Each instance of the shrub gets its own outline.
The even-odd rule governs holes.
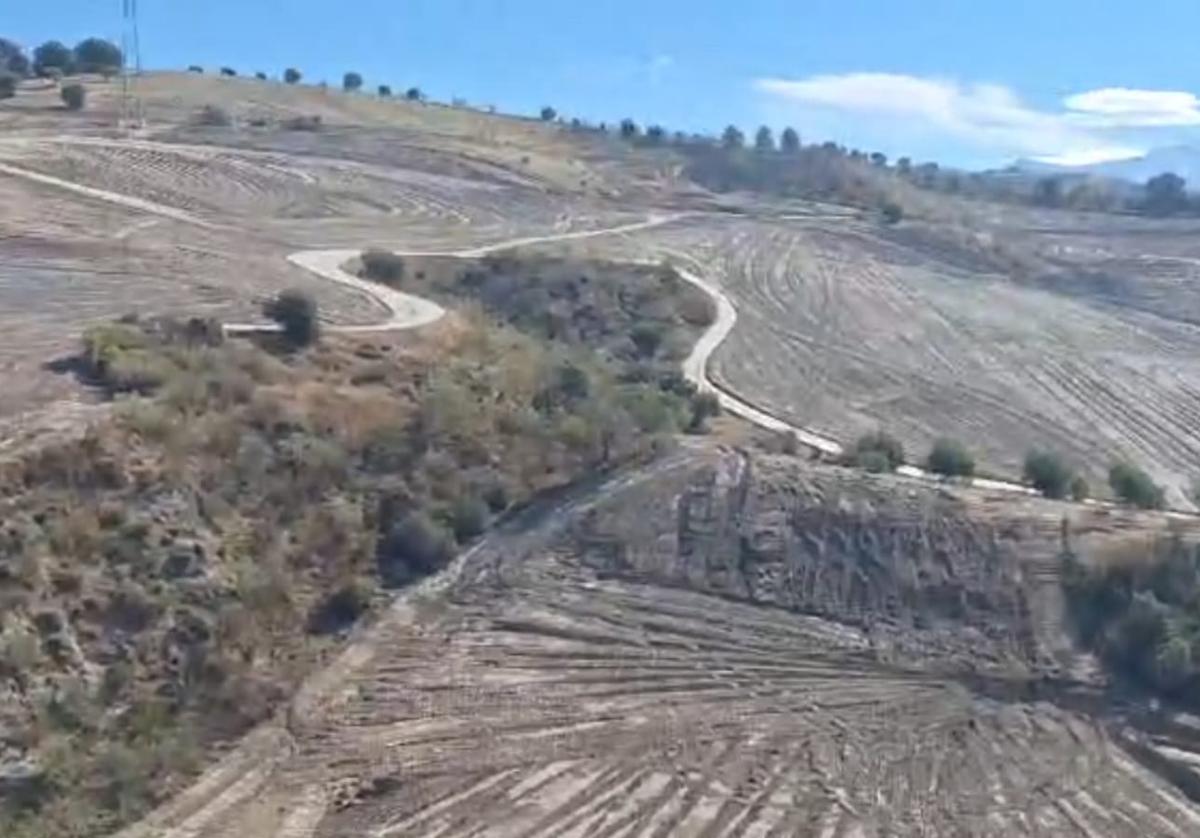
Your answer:
[[[1065,497],[1072,483],[1074,476],[1073,472],[1058,455],[1050,452],[1034,450],[1028,453],[1025,459],[1023,471],[1024,479],[1047,498],[1060,499]]]
[[[650,358],[656,354],[663,341],[663,329],[658,324],[650,323],[640,323],[635,325],[631,331],[630,337],[640,356]]]
[[[882,431],[877,431],[860,436],[854,446],[846,455],[845,460],[847,464],[857,466],[873,472],[894,471],[905,461],[903,445],[898,439]]]
[[[456,538],[461,543],[467,541],[481,534],[486,529],[488,521],[488,505],[478,497],[472,495],[458,498],[451,508],[449,517],[451,527]]]
[[[1115,495],[1122,500],[1144,509],[1156,509],[1162,507],[1164,500],[1162,489],[1156,485],[1146,472],[1128,463],[1119,463],[1112,466],[1109,473],[1109,483]]]
[[[264,81],[268,78],[266,73],[261,71],[255,72],[255,77],[257,80]]]
[[[228,66],[220,68],[220,75],[227,77],[236,77],[238,72],[234,69]]]
[[[284,121],[283,126],[286,130],[301,131],[316,131],[320,129],[322,125],[322,119],[320,115],[297,115]]]
[[[5,72],[0,72],[0,100],[11,98],[15,96],[17,85],[17,75]]]
[[[411,101],[419,101],[424,98],[420,89],[416,87],[411,87],[406,91],[405,98]]]
[[[1070,489],[1070,493],[1073,500],[1081,502],[1087,499],[1090,495],[1090,488],[1086,479],[1081,476],[1076,476],[1071,482]]]
[[[377,90],[378,94],[381,98],[390,98],[392,95],[392,91],[391,86],[384,84],[378,86]]]
[[[308,294],[295,290],[285,290],[276,297],[266,302],[263,307],[264,315],[278,323],[287,342],[295,347],[307,346],[315,342],[319,336],[318,308],[315,300]]]
[[[62,100],[68,110],[77,111],[83,109],[86,103],[86,91],[82,84],[72,83],[62,87],[60,94]]]
[[[283,77],[286,84],[296,84],[301,80],[302,76],[299,70],[290,67],[285,70]]]
[[[940,439],[935,442],[927,459],[927,467],[929,471],[940,475],[952,477],[969,477],[974,474],[975,464],[973,457],[960,442],[950,439]]]
[[[416,577],[435,571],[449,561],[454,551],[453,543],[450,535],[422,512],[410,512],[392,527],[381,542],[377,557],[378,570],[384,583],[388,585],[401,585]]]
[[[903,217],[903,209],[898,203],[890,201],[884,203],[881,208],[881,215],[885,223],[891,225],[899,223]]]
[[[113,73],[123,67],[124,59],[121,49],[109,41],[98,38],[87,38],[75,46],[73,54],[75,65],[79,72],[98,72],[106,74]]]
[[[370,249],[363,252],[361,256],[364,277],[386,284],[397,284],[403,280],[405,273],[405,264],[403,258],[390,251],[379,249]]]
[[[556,110],[553,107],[548,106],[541,108],[540,116],[543,121],[550,122],[555,120],[557,116]]]
[[[196,124],[205,126],[226,127],[232,125],[232,119],[228,112],[218,106],[209,104],[204,106],[197,114],[195,118]]]
[[[690,405],[691,413],[688,425],[688,431],[692,433],[703,433],[707,431],[707,423],[709,418],[715,417],[720,414],[720,402],[718,396],[710,391],[702,393],[696,393],[692,396]]]
[[[202,66],[198,65],[190,65],[187,72],[199,74],[203,74],[204,70]]]
[[[343,78],[343,89],[350,92],[360,90],[363,84],[363,78],[358,72],[346,72]]]
[[[308,619],[308,628],[310,632],[321,634],[334,633],[345,629],[352,625],[370,608],[372,592],[369,587],[361,582],[355,581],[341,586],[329,595],[315,607]]]

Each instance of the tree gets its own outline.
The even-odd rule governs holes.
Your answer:
[[[718,396],[712,392],[696,393],[691,397],[691,414],[688,424],[687,430],[692,433],[706,433],[708,419],[719,415],[721,410]]]
[[[741,149],[744,145],[744,134],[734,125],[727,126],[722,135],[722,146],[728,150]]]
[[[74,57],[72,51],[59,41],[48,41],[36,48],[33,54],[33,65],[35,73],[39,76],[45,76],[52,70],[57,70],[65,75],[73,72]]]
[[[1162,489],[1156,485],[1147,473],[1141,469],[1128,463],[1117,463],[1112,466],[1109,473],[1109,483],[1115,495],[1122,500],[1144,509],[1156,509],[1162,507],[1164,500]]]
[[[911,158],[906,156],[898,158],[896,162],[896,169],[899,174],[906,177],[911,173],[912,167]]]
[[[955,440],[943,438],[936,441],[927,459],[927,467],[930,472],[944,476],[970,477],[974,474],[975,468],[974,458],[961,443]]]
[[[30,67],[30,61],[20,46],[14,42],[0,37],[0,73],[8,72],[18,77],[24,77],[28,75]]]
[[[557,118],[557,112],[553,107],[545,106],[540,110],[540,117],[542,121],[551,122]]]
[[[15,97],[18,79],[16,75],[10,72],[0,72],[0,100]]]
[[[189,73],[200,74],[204,74],[204,68],[199,65],[191,65],[187,68]]]
[[[346,72],[343,78],[343,90],[350,92],[359,90],[363,84],[363,78],[358,72]]]
[[[258,80],[263,81],[267,80],[267,74],[261,71],[255,72],[255,78]]]
[[[661,126],[656,124],[650,126],[646,129],[645,138],[648,144],[654,146],[661,145],[665,139],[666,133],[665,129]]]
[[[1145,211],[1153,215],[1163,216],[1173,214],[1187,208],[1188,202],[1186,188],[1186,181],[1182,177],[1170,172],[1166,172],[1149,179],[1146,184],[1144,205]]]
[[[421,101],[424,97],[422,91],[417,87],[411,87],[406,91],[405,98],[410,101]]]
[[[299,70],[290,67],[285,70],[283,77],[286,84],[296,84],[301,80],[302,76]]]
[[[1090,488],[1086,479],[1081,476],[1076,476],[1072,481],[1070,485],[1070,492],[1072,499],[1078,502],[1082,502],[1088,498],[1090,494]]]
[[[760,153],[767,153],[775,150],[775,141],[771,130],[768,126],[762,125],[757,131],[755,137],[755,150]]]
[[[1058,455],[1051,452],[1034,450],[1028,453],[1024,463],[1023,478],[1046,497],[1058,499],[1065,497],[1074,477],[1073,472]]]
[[[86,105],[86,91],[82,84],[73,83],[63,86],[60,92],[60,96],[67,109],[73,111],[81,110]]]
[[[652,358],[657,352],[663,342],[663,329],[655,323],[639,323],[633,327],[630,337],[639,355],[643,357]]]
[[[363,266],[363,274],[369,279],[386,284],[398,284],[404,279],[405,271],[405,264],[403,258],[393,252],[380,249],[370,249],[363,252],[360,258]]]
[[[389,85],[383,84],[379,85],[377,90],[378,94],[381,98],[390,98],[392,95],[392,89]]]
[[[226,66],[220,68],[220,75],[227,77],[237,77],[237,71],[233,68]]]
[[[870,155],[870,160],[873,165],[880,168],[886,167],[887,163],[887,156],[880,152],[872,152]]]
[[[636,138],[639,134],[640,130],[636,122],[630,118],[626,118],[621,121],[619,130],[621,138],[630,139]]]
[[[294,347],[303,347],[314,343],[319,337],[318,309],[315,300],[306,293],[296,290],[286,290],[264,304],[263,314],[280,325],[285,340]]]
[[[854,446],[844,457],[844,462],[873,472],[894,471],[904,463],[904,451],[902,443],[894,437],[881,431],[877,431],[860,436]]]
[[[454,548],[452,536],[421,512],[411,512],[392,527],[381,540],[377,553],[378,568],[384,584],[393,586],[407,583],[416,576],[428,574],[444,565],[453,556]]]
[[[780,144],[780,148],[784,153],[793,154],[799,151],[800,147],[800,136],[794,128],[788,127],[781,133]]]
[[[98,38],[88,38],[77,44],[74,50],[74,61],[78,72],[98,72],[103,73],[112,72],[122,67],[124,63],[123,54],[119,47],[109,41]]]

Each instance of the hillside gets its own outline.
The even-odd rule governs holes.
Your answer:
[[[147,73],[134,84],[144,123],[120,132],[119,84],[87,76],[88,107],[65,111],[53,82],[28,81],[0,105],[0,652],[0,831],[20,836],[153,835],[655,834],[1186,835],[1200,825],[1195,732],[1176,705],[1200,676],[1193,482],[1200,472],[1199,222],[1025,207],[921,190],[895,170],[819,146],[787,153],[672,144],[440,104],[193,73]],[[1091,485],[1090,503],[1040,499],[1021,474],[1030,451],[1050,452]],[[835,465],[863,434],[883,430],[908,453],[901,475]],[[1139,466],[1164,490],[1167,511],[1133,511],[1105,481],[1113,464]],[[976,477],[942,481],[921,468],[933,443],[949,438],[973,457]],[[284,290],[316,312],[311,346],[265,320]]]

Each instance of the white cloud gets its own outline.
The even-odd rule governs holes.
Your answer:
[[[1068,110],[1068,117],[1083,124],[1104,127],[1155,127],[1200,125],[1200,100],[1194,94],[1184,91],[1168,91],[1121,88],[1103,88],[1069,96],[1062,102]]]
[[[1050,161],[1079,164],[1136,156],[1146,149],[1141,135],[1136,144],[1127,137],[1128,130],[1200,125],[1200,100],[1186,92],[1110,88],[1080,93],[1064,98],[1062,110],[1044,110],[1031,107],[1005,86],[990,84],[962,84],[955,81],[899,74],[865,72],[836,75],[820,75],[798,80],[767,78],[757,80],[753,85],[777,106],[785,106],[802,118],[836,115],[851,132],[887,138],[899,136],[940,137],[977,155],[1027,156]]]

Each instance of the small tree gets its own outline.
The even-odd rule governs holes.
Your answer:
[[[546,106],[541,109],[540,114],[542,121],[551,122],[555,120],[557,116],[557,111],[552,107]]]
[[[639,323],[631,329],[630,337],[640,356],[650,358],[656,354],[663,341],[663,329],[655,323]]]
[[[79,72],[93,72],[108,73],[117,70],[123,66],[124,58],[121,49],[114,44],[106,40],[98,38],[88,38],[77,44],[73,52],[75,66]]]
[[[1109,483],[1115,495],[1122,500],[1144,509],[1156,509],[1162,507],[1164,500],[1162,489],[1156,485],[1145,471],[1128,463],[1117,463],[1112,466],[1109,473]]]
[[[656,124],[648,127],[645,133],[645,140],[648,145],[655,146],[661,145],[664,141],[666,136],[666,130],[661,126]]]
[[[972,456],[961,443],[955,440],[943,438],[935,442],[927,459],[927,467],[930,472],[949,477],[969,477],[973,475],[975,470],[975,462]]]
[[[794,128],[788,127],[782,132],[780,140],[780,146],[782,151],[789,154],[793,154],[799,151],[800,147],[800,139],[799,135]]]
[[[877,167],[882,168],[886,167],[887,163],[887,156],[880,152],[872,152],[869,157],[871,164]]]
[[[257,80],[264,81],[268,78],[266,73],[258,70],[255,74],[255,77]]]
[[[894,437],[880,430],[860,437],[844,459],[847,463],[872,471],[894,471],[904,463],[905,457],[902,443]]]
[[[410,101],[421,101],[424,97],[422,91],[417,87],[411,87],[406,91],[405,98]]]
[[[1057,499],[1064,498],[1074,478],[1073,472],[1058,455],[1051,452],[1034,450],[1028,453],[1025,460],[1023,472],[1025,480],[1046,497]]]
[[[392,88],[388,85],[384,84],[378,86],[377,91],[378,95],[382,98],[390,98],[392,95]]]
[[[625,139],[631,139],[635,138],[639,135],[640,130],[636,122],[630,118],[626,118],[621,121],[619,131],[621,137]]]
[[[729,150],[741,149],[744,145],[745,140],[743,132],[735,126],[729,124],[723,132],[721,142],[723,147]]]
[[[30,62],[18,43],[0,37],[0,73],[8,72],[18,77],[24,77],[29,74]]]
[[[346,72],[343,78],[343,90],[350,92],[359,90],[363,84],[363,78],[358,72]]]
[[[450,511],[450,524],[456,538],[460,543],[464,542],[481,534],[487,528],[489,513],[488,505],[480,498],[473,495],[457,498]]]
[[[390,251],[379,249],[369,249],[361,254],[364,275],[369,279],[386,284],[397,284],[403,280],[405,272],[405,264],[403,258]]]
[[[903,210],[900,204],[893,201],[886,201],[881,208],[881,217],[886,224],[893,225],[899,223],[903,217]]]
[[[67,109],[73,111],[78,111],[84,108],[86,101],[86,91],[82,84],[77,83],[73,83],[61,87],[60,96]]]
[[[236,77],[237,73],[235,69],[227,66],[220,68],[220,75],[227,77]]]
[[[896,162],[896,169],[899,174],[906,177],[912,172],[912,165],[911,158],[905,156],[899,158]]]
[[[0,100],[11,98],[15,96],[17,87],[17,75],[7,72],[0,72]]]
[[[204,74],[204,68],[199,65],[191,65],[187,68],[189,73],[200,74]]]
[[[427,574],[443,566],[453,556],[454,548],[452,537],[422,512],[411,512],[392,527],[381,541],[378,550],[378,568],[385,584],[396,585],[407,583],[416,576]]]
[[[692,433],[706,433],[708,420],[720,414],[720,402],[718,397],[714,392],[694,393],[690,401],[691,413],[687,430]]]
[[[284,337],[293,347],[302,347],[310,345],[318,339],[319,335],[318,309],[315,300],[306,293],[296,290],[286,290],[264,304],[263,314],[280,325]]]
[[[755,136],[755,150],[760,153],[767,153],[775,150],[775,144],[773,135],[771,129],[767,126],[763,125],[758,130]]]
[[[1077,502],[1081,502],[1087,499],[1090,495],[1090,488],[1086,479],[1081,476],[1076,476],[1072,481],[1070,485],[1070,492],[1072,499]]]
[[[57,70],[65,75],[73,71],[74,56],[71,50],[59,41],[48,41],[37,47],[33,54],[33,64],[35,73],[40,76],[46,76],[51,69]]]
[[[295,85],[301,80],[302,76],[299,70],[289,67],[284,72],[283,76],[285,83]]]
[[[1169,215],[1180,211],[1186,208],[1188,204],[1185,179],[1171,172],[1166,172],[1147,180],[1145,188],[1145,210],[1151,214],[1161,216]]]

